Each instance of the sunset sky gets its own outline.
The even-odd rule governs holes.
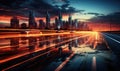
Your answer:
[[[119,30],[120,24],[120,1],[118,0],[0,0],[0,26],[9,26],[10,21],[11,17],[16,16],[20,19],[20,24],[24,22],[28,23],[28,12],[31,10],[33,10],[37,21],[40,19],[44,19],[46,14],[46,11],[49,11],[51,17],[52,22],[53,22],[55,17],[58,16],[58,11],[59,13],[60,9],[63,15],[63,20],[67,20],[68,19],[68,15],[70,14],[72,15],[72,19],[77,19],[81,21],[87,22],[88,25],[94,30],[101,30],[101,29],[105,30],[109,30],[109,27],[105,27],[105,26],[109,26],[110,22],[113,27],[113,29]]]

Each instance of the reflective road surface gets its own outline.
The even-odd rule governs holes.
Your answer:
[[[45,32],[34,34],[24,34],[20,33],[8,34],[0,34],[0,70],[5,71],[120,71],[120,67],[119,69],[120,63],[120,34],[112,32],[113,33],[107,32],[103,32],[83,31],[75,31],[71,32],[67,31],[68,32],[51,32],[43,33]]]

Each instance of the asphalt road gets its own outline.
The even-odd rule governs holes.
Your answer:
[[[59,71],[120,71],[119,67],[120,65],[120,61],[119,61],[120,59],[119,54],[120,50],[119,46],[120,48],[120,41],[119,41],[120,39],[119,34],[107,33],[102,33],[101,36],[103,37],[104,41],[105,41],[108,43],[102,42],[96,46],[96,49],[92,52],[87,51],[80,53],[82,52],[79,52],[75,53],[73,57],[63,66],[61,67],[63,68],[59,69],[58,70]],[[56,67],[56,69],[55,68],[55,66],[57,66],[59,65],[59,60],[58,63],[55,61],[53,61],[53,62],[47,65],[43,71],[57,71],[57,70],[56,70],[58,67]],[[53,66],[55,70],[52,70],[54,69],[50,70]],[[90,47],[86,47],[84,48],[88,48]],[[80,49],[82,48],[78,48],[76,49]],[[62,64],[61,62],[60,66]],[[106,47],[105,45],[106,43]]]
[[[115,54],[120,55],[120,34],[116,34],[108,33],[102,33],[104,37],[107,42],[109,47],[110,47]]]
[[[99,35],[97,35],[93,33],[90,33],[92,34],[88,36],[90,37],[81,37],[79,43],[82,43],[77,46],[78,47],[72,46],[72,52],[67,48],[69,47],[63,49],[61,53],[56,49],[55,48],[47,50],[44,52],[36,52],[30,55],[30,56],[31,57],[26,60],[24,59],[25,61],[29,60],[28,62],[24,62],[24,61],[20,62],[19,65],[9,69],[9,66],[8,69],[4,69],[3,71],[5,70],[8,71],[23,71],[21,70],[28,71],[120,71],[120,67],[119,69],[120,63],[120,34],[108,33],[99,33]],[[68,44],[72,42],[67,43],[65,42],[76,40],[75,36],[74,38],[71,38],[60,41],[56,44],[60,44],[63,43]],[[23,57],[18,60],[20,60],[24,58],[25,57]],[[60,38],[54,38],[55,40]],[[94,48],[93,46],[95,45],[95,49],[92,48]],[[86,35],[88,35],[87,33]],[[63,36],[62,38],[64,38]],[[97,36],[97,40],[96,38]],[[37,48],[36,50],[38,50]],[[13,60],[12,62],[14,62]],[[16,63],[15,65],[17,65]],[[101,37],[98,37],[99,36]],[[71,40],[72,39],[74,40]],[[45,53],[47,54],[44,54]]]

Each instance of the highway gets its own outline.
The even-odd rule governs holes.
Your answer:
[[[112,33],[100,32],[86,31],[78,31],[71,33],[67,31],[67,32],[58,33],[52,32],[54,33],[32,34],[8,34],[6,36],[0,35],[1,36],[0,38],[2,43],[0,43],[0,70],[5,71],[102,71],[120,71],[119,67],[120,65],[120,60],[119,62],[120,56],[120,38],[119,36],[120,34]]]
[[[53,71],[102,71],[100,70],[105,71],[120,71],[119,67],[120,65],[120,60],[119,62],[120,57],[115,54],[113,54],[117,52],[114,50],[113,52],[113,49],[115,49],[119,52],[119,49],[117,47],[115,48],[114,44],[111,43],[115,43],[119,48],[119,41],[114,39],[117,37],[113,38],[115,37],[111,37],[108,35],[106,36],[105,34],[107,33],[102,34],[104,33],[100,33],[100,37],[101,36],[103,40],[99,39],[98,41],[97,39],[97,43],[98,43],[95,50],[89,48],[87,45],[82,48],[81,47],[83,46],[80,46],[80,48],[76,48],[74,51],[74,56],[70,59],[69,60],[65,65],[63,61],[58,67],[52,69],[53,65],[55,66],[59,64],[55,61],[50,64],[46,67],[45,66],[45,70],[42,71],[50,71],[48,70]],[[118,35],[120,34],[114,34],[118,36],[119,39],[119,37]],[[110,37],[108,38],[106,40],[106,37]],[[92,40],[88,41],[88,42],[92,42],[90,41]],[[69,59],[64,60],[66,61]]]
[[[110,47],[115,54],[120,55],[120,34],[115,34],[107,33],[103,33],[103,35],[107,42]]]

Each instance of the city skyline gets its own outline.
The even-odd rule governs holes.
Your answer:
[[[2,0],[0,2],[0,26],[9,26],[10,24],[10,20],[13,16],[17,16],[20,21],[20,24],[24,23],[28,23],[28,18],[30,9],[31,10],[33,10],[35,14],[35,20],[38,24],[40,19],[42,19],[45,23],[46,11],[48,11],[50,15],[51,24],[55,22],[56,15],[57,17],[60,9],[63,17],[62,19],[66,21],[68,21],[69,14],[73,15],[72,16],[72,19],[78,19],[78,21],[83,21],[88,23],[89,24],[88,22],[90,22],[90,24],[89,26],[93,25],[92,27],[93,29],[97,29],[96,28],[93,28],[96,24],[96,22],[101,26],[105,24],[108,24],[108,26],[110,22],[113,26],[120,26],[120,20],[119,22],[120,16],[120,10],[119,5],[120,7],[120,2],[117,0],[92,0],[94,1],[84,0],[85,1],[81,0],[28,0],[18,1],[10,0],[6,0],[6,2]],[[101,29],[101,27],[98,28],[99,29]],[[116,28],[120,29],[118,27],[115,28],[118,29]],[[109,29],[108,27],[107,30]]]
[[[0,0],[0,71],[120,71],[120,67],[119,69],[120,63],[120,0]]]
[[[89,28],[87,24],[83,22],[79,21],[78,20],[78,19],[73,20],[71,15],[70,14],[67,21],[62,19],[63,17],[61,12],[60,10],[58,16],[56,16],[55,20],[54,18],[54,23],[49,22],[51,21],[51,19],[50,15],[48,11],[46,11],[46,14],[45,23],[41,18],[38,23],[36,23],[35,16],[34,17],[34,12],[33,11],[29,11],[29,16],[28,23],[24,23],[20,24],[20,20],[15,16],[13,16],[10,20],[10,26],[6,26],[5,28],[16,29],[33,29],[48,30],[59,30],[57,31],[64,30],[72,30],[70,31],[75,30],[80,30],[78,31],[82,30],[81,31],[87,30],[85,31],[89,30],[93,30],[90,28]]]

